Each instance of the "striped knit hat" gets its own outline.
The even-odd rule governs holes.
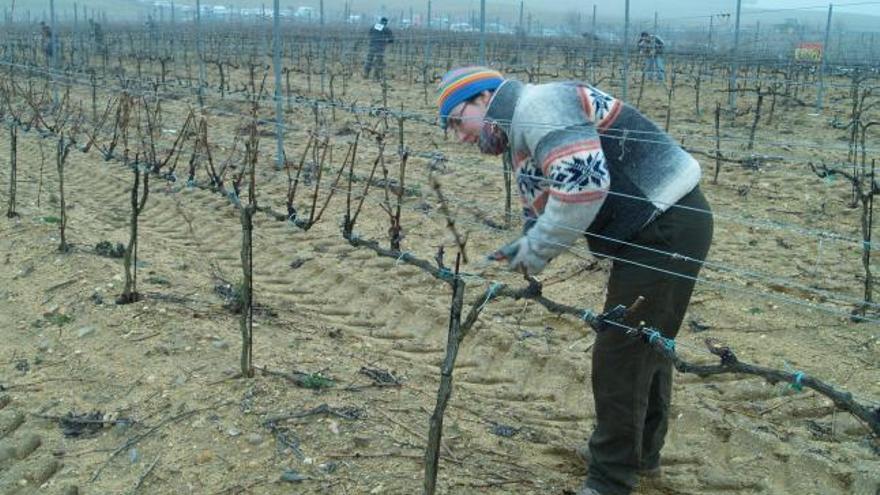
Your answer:
[[[479,66],[471,66],[453,69],[445,74],[438,86],[438,102],[441,128],[446,129],[447,120],[453,108],[462,102],[468,100],[484,91],[494,91],[503,83],[504,79],[501,73],[490,68]]]

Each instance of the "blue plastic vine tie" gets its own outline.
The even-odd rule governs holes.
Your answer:
[[[486,298],[478,309],[477,312],[482,311],[485,306],[490,300],[494,298],[497,292],[503,285],[502,283],[496,282],[493,281],[490,286]]]
[[[595,313],[588,309],[585,309],[582,314],[581,319],[589,323],[593,321],[596,318]]]
[[[803,390],[802,380],[805,376],[804,372],[798,371],[794,373],[793,381],[789,387],[799,392]]]
[[[497,292],[503,285],[502,283],[496,282],[493,281],[490,287],[488,298],[494,298],[497,293]]]
[[[397,259],[395,263],[396,266],[400,264],[403,261],[405,261],[405,257],[409,255],[411,253],[406,252],[402,252],[398,258]]]

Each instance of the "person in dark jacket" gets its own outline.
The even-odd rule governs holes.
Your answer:
[[[55,41],[51,27],[41,20],[40,24],[43,50],[46,60],[47,65],[50,65],[55,49]]]
[[[627,315],[625,324],[634,327],[641,322],[660,331],[664,339],[674,339],[685,315],[696,279],[711,244],[713,224],[709,206],[699,188],[701,169],[696,160],[659,127],[633,107],[593,86],[578,82],[556,82],[534,85],[506,79],[498,72],[485,67],[464,67],[447,72],[437,90],[441,127],[453,131],[461,142],[478,144],[483,153],[498,155],[508,152],[524,209],[524,233],[489,258],[507,262],[510,269],[537,276],[550,262],[585,236],[592,254],[612,260],[605,303],[606,312],[620,304],[630,306],[640,295],[645,301]],[[597,334],[592,357],[592,382],[597,422],[587,447],[577,451],[589,464],[588,475],[579,495],[623,495],[631,493],[640,477],[660,475],[660,455],[668,425],[672,383],[672,362],[645,342],[612,327]]]
[[[369,30],[369,41],[367,58],[364,68],[364,79],[370,78],[371,71],[376,82],[381,79],[384,68],[384,54],[386,45],[393,42],[393,35],[391,31],[387,26],[388,20],[385,16]]]
[[[89,19],[89,24],[91,28],[91,37],[93,41],[98,53],[105,57],[107,56],[108,52],[106,47],[105,42],[104,32],[101,24],[93,19]]]

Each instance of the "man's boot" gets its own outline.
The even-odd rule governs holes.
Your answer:
[[[640,469],[639,472],[640,477],[645,479],[658,480],[662,478],[663,474],[662,467],[658,465],[658,466],[652,468]],[[591,456],[588,443],[584,443],[575,447],[575,453],[578,459],[580,459],[588,467],[591,461]]]

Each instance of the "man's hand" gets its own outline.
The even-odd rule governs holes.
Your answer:
[[[528,236],[523,236],[515,241],[504,246],[488,257],[495,261],[507,261],[509,269],[528,275],[537,275],[541,273],[550,260],[542,257],[531,247],[531,242]]]

